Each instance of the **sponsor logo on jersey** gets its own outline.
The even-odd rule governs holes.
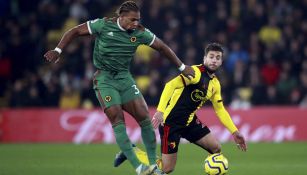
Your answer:
[[[105,96],[105,100],[106,102],[110,102],[112,99],[112,97],[110,96]]]
[[[130,40],[132,42],[136,42],[136,37],[131,37]]]
[[[198,89],[194,89],[196,90],[192,91],[191,95],[191,99],[196,102],[198,102],[202,100],[204,101],[207,100],[206,97],[205,93],[202,91]]]
[[[113,32],[108,32],[107,35],[111,36],[115,36],[113,34]]]

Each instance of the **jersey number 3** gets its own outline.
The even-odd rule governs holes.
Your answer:
[[[136,85],[132,85],[132,86],[135,90],[135,92],[134,92],[136,95],[140,93],[140,92]]]

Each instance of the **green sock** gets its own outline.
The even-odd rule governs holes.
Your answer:
[[[118,145],[132,165],[134,168],[135,169],[141,164],[136,155],[132,147],[131,142],[128,137],[127,133],[126,132],[126,127],[124,123],[125,122],[121,122],[114,125],[112,126],[113,128],[116,140],[116,141]]]
[[[142,137],[143,141],[143,142],[145,146],[149,161],[150,165],[152,165],[156,163],[156,139],[153,127],[149,118],[146,118],[146,119],[140,122],[141,132]]]

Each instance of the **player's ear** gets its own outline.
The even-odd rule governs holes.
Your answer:
[[[207,61],[206,56],[207,55],[204,55],[203,60],[204,65],[206,65],[206,59]]]

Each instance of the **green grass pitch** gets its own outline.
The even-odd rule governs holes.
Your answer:
[[[116,145],[100,144],[79,145],[67,144],[0,144],[0,175],[134,175],[135,173],[131,166],[126,162],[118,168],[113,168],[113,161],[114,155],[120,150]],[[228,158],[230,166],[229,175],[302,175],[307,173],[307,142],[296,142],[294,143],[249,143],[248,152],[244,153],[240,151],[236,148],[235,144],[231,143],[222,144],[223,153]],[[201,167],[207,153],[193,144],[181,144],[179,150],[178,159],[176,169],[172,174],[177,175],[205,175]]]

